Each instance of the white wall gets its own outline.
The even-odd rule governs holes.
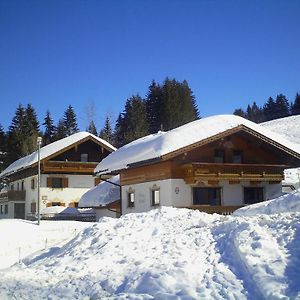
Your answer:
[[[168,180],[148,182],[144,183],[122,186],[122,214],[134,212],[145,212],[157,207],[155,206],[151,206],[151,191],[154,185],[160,189],[160,206],[170,206],[183,207],[192,205],[193,201],[192,186],[185,184],[184,180],[180,179],[168,179]],[[218,187],[222,187],[222,205],[244,205],[244,187],[264,187],[264,199],[268,200],[281,193],[281,184],[270,184],[267,182],[263,182],[254,186],[249,183],[251,182],[242,182],[239,184],[229,184],[228,181],[220,181]],[[135,207],[128,207],[128,202],[127,194],[130,189],[134,191],[135,195]],[[204,186],[210,187],[210,185],[206,185]]]
[[[111,211],[107,209],[102,209],[94,208],[94,209],[96,213],[96,221],[98,222],[100,218],[105,217],[109,217],[116,218],[117,216],[117,214],[116,213]]]

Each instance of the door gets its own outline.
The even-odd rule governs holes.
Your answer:
[[[193,189],[193,204],[196,205],[221,205],[221,188],[212,188],[214,187],[204,188],[196,187],[194,188]]]
[[[15,203],[14,206],[14,218],[19,219],[25,219],[25,203]]]

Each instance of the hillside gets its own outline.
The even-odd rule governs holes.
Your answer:
[[[230,216],[210,215],[196,211],[163,207],[146,213],[124,215],[121,219],[104,218],[98,223],[92,223],[69,242],[62,246],[57,245],[35,254],[8,269],[0,271],[0,299],[177,299],[276,299],[300,297],[300,281],[299,277],[300,261],[300,214],[299,209],[300,193],[294,193],[292,198],[288,196],[281,200],[268,201],[268,211],[273,213],[245,217],[242,211],[239,216]],[[280,210],[282,214],[276,214],[277,201],[281,201]],[[256,207],[255,213],[267,213],[264,210]],[[265,203],[257,205],[263,207]]]

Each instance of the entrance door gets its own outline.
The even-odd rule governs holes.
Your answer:
[[[21,219],[25,219],[25,203],[15,203],[14,206],[14,218]]]
[[[196,205],[221,205],[221,188],[212,188],[214,187],[204,188],[196,187],[194,188],[193,189],[193,204]]]

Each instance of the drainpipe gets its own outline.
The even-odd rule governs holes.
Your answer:
[[[101,174],[100,176],[100,180],[102,180],[106,182],[119,187],[120,193],[120,217],[122,214],[122,194],[121,185],[110,181],[106,179],[102,178],[101,179]]]

